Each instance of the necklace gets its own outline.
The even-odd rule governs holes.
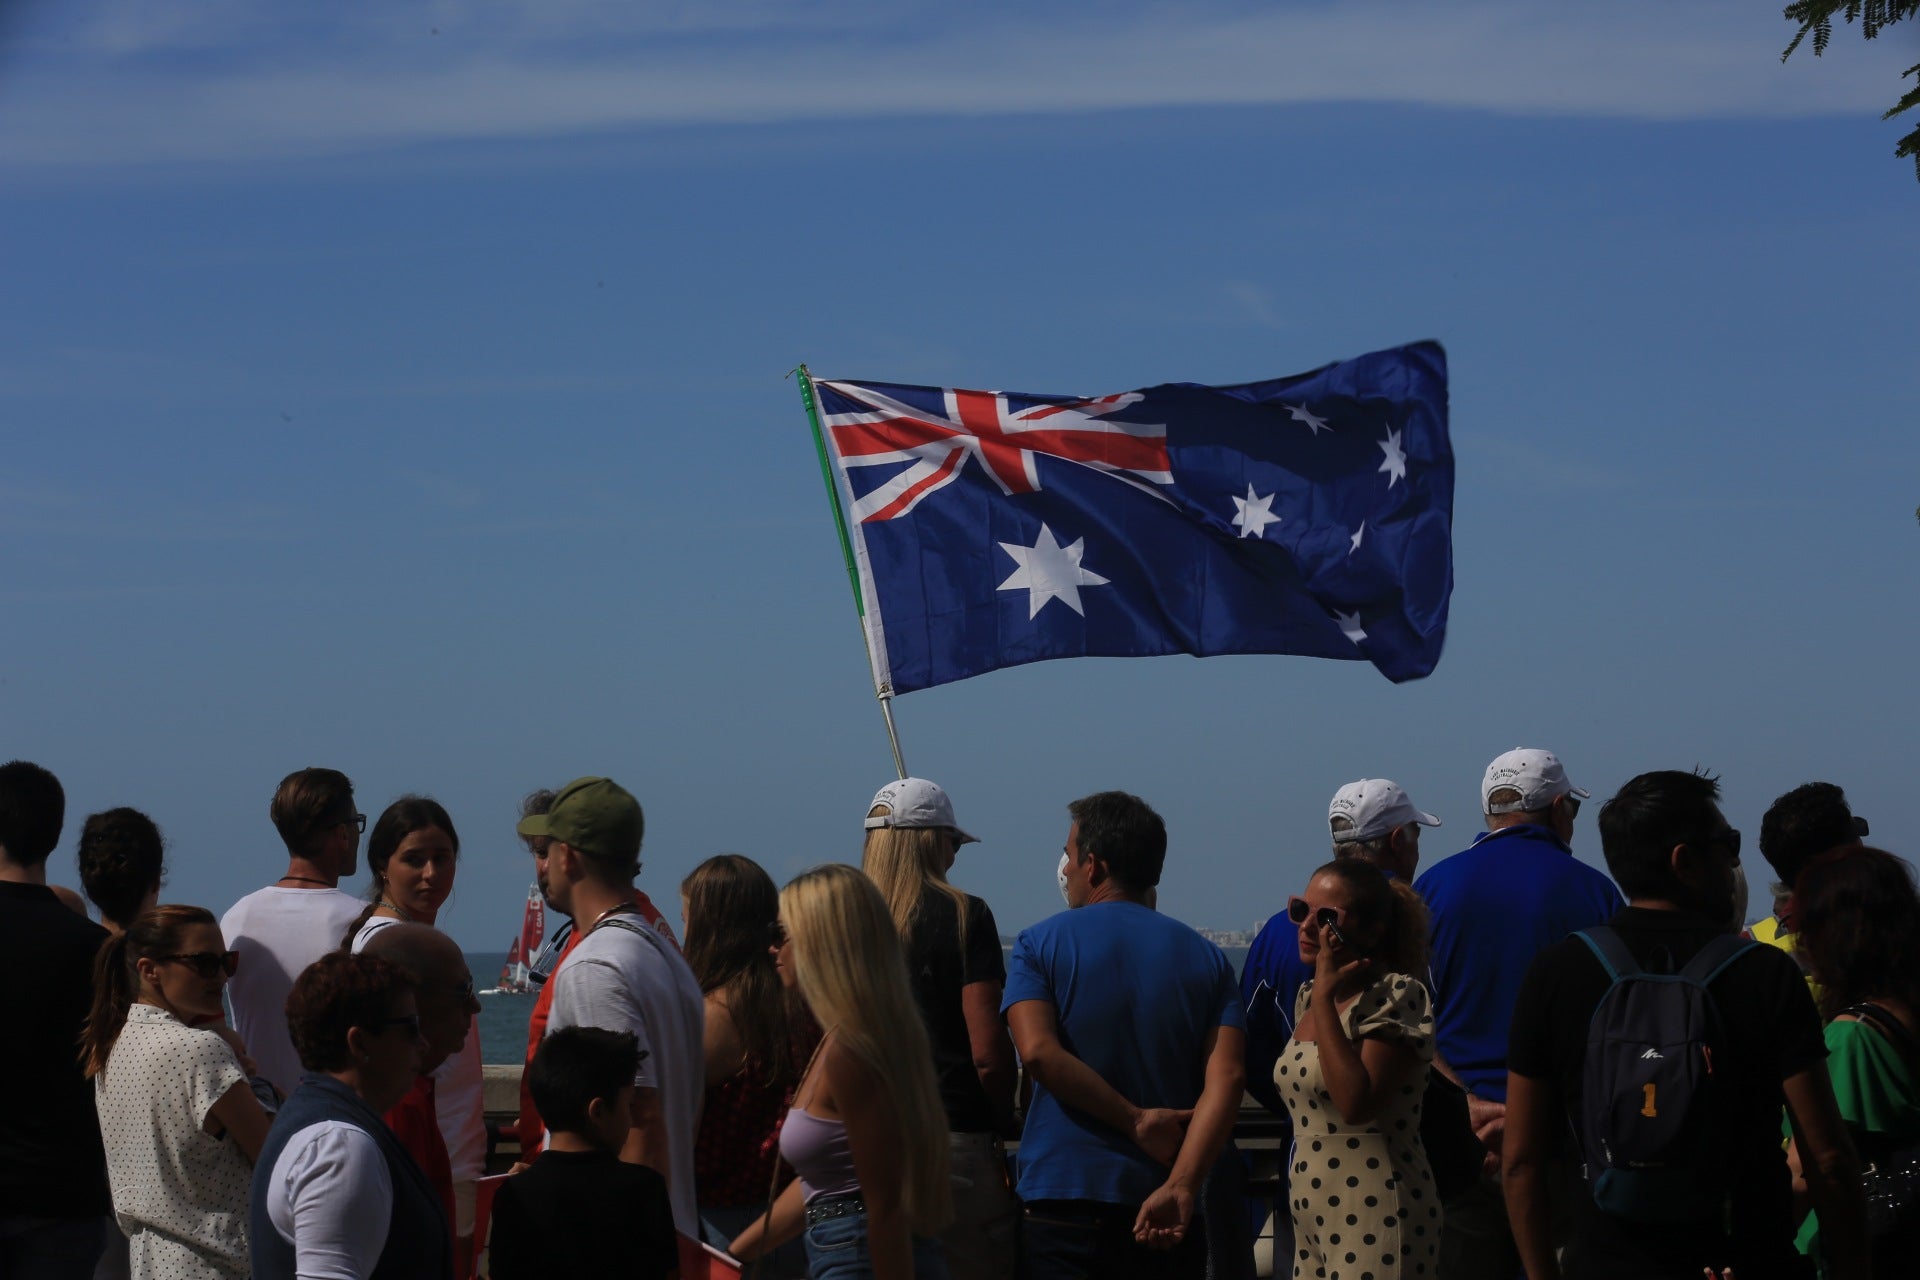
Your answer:
[[[329,888],[333,888],[337,886],[318,878],[289,874],[280,878],[281,882],[292,881],[319,885]]]
[[[382,896],[377,903],[378,907],[391,910],[405,922],[415,922],[415,917],[403,908]]]

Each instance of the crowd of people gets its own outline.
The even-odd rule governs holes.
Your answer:
[[[288,871],[224,913],[160,901],[166,846],[149,816],[121,807],[84,820],[77,869],[101,922],[46,882],[66,816],[59,780],[27,761],[0,765],[0,946],[16,977],[0,1000],[16,1033],[0,1130],[0,1280],[239,1277],[273,1280],[438,1280],[562,1276],[674,1277],[693,1241],[770,1280],[1250,1278],[1259,1217],[1233,1136],[1244,1093],[1285,1120],[1272,1260],[1301,1280],[1639,1276],[1758,1280],[1903,1274],[1920,1240],[1920,901],[1909,865],[1873,847],[1838,786],[1814,782],[1781,796],[1762,818],[1758,850],[1774,872],[1772,910],[1749,929],[1741,845],[1708,774],[1662,770],[1633,777],[1597,810],[1606,875],[1571,856],[1584,792],[1550,751],[1517,749],[1485,769],[1476,839],[1421,871],[1421,835],[1441,825],[1392,781],[1369,777],[1338,788],[1327,810],[1331,854],[1261,930],[1238,978],[1222,950],[1156,908],[1168,832],[1140,797],[1105,791],[1071,803],[1057,876],[1067,909],[1023,931],[1006,957],[991,908],[948,880],[968,835],[943,789],[919,777],[888,783],[866,808],[861,865],[820,865],[782,887],[736,853],[708,858],[680,884],[684,943],[638,882],[645,818],[635,797],[597,776],[526,796],[518,825],[547,905],[567,919],[540,962],[516,1134],[524,1160],[497,1188],[488,1235],[475,1239],[486,1153],[475,985],[457,945],[435,926],[459,869],[460,836],[437,801],[402,795],[369,826],[345,774],[314,767],[287,776],[269,805]],[[349,889],[365,835],[365,893]]]

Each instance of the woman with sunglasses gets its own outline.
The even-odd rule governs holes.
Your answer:
[[[200,907],[169,905],[147,909],[103,945],[95,964],[95,1000],[81,1040],[84,1073],[93,1080],[117,1222],[129,1241],[130,1273],[135,1280],[195,1280],[249,1275],[249,1184],[269,1122],[231,1045],[219,1035],[194,1024],[221,1020],[223,987],[236,968],[237,954],[227,950],[214,915]]]
[[[285,1004],[289,1033],[307,1074],[280,1112],[259,1155],[251,1196],[252,1262],[254,1280],[294,1280],[298,1277],[412,1280],[453,1280],[452,1248],[445,1212],[421,1170],[380,1117],[412,1086],[426,1048],[413,989],[399,968],[377,957],[334,952],[313,963],[296,980]]]
[[[1294,1035],[1275,1066],[1274,1081],[1292,1116],[1296,1155],[1291,1177],[1295,1277],[1353,1280],[1364,1274],[1431,1277],[1437,1269],[1441,1214],[1427,1157],[1420,1142],[1421,1103],[1434,1045],[1434,1027],[1428,992],[1414,975],[1426,971],[1426,909],[1408,885],[1357,859],[1344,857],[1315,871],[1304,894],[1289,900],[1289,917],[1299,925],[1299,955],[1315,974],[1298,992]]]
[[[946,880],[961,848],[976,839],[957,827],[950,798],[936,783],[910,777],[886,784],[875,796],[867,813],[862,868],[880,890],[905,947],[914,998],[931,1038],[937,1079],[949,1130],[955,1220],[941,1238],[953,1280],[994,1280],[1013,1271],[1019,1207],[1007,1182],[1000,1134],[1011,1132],[1015,1075],[1013,1042],[999,1010],[1006,974],[997,924],[987,904]]]
[[[798,989],[826,1034],[802,1078],[780,1136],[780,1152],[799,1174],[763,1217],[734,1241],[730,1252],[748,1261],[803,1232],[811,1280],[945,1280],[947,1271],[935,1236],[951,1219],[947,1131],[926,1030],[913,1002],[903,950],[881,894],[864,874],[847,865],[828,864],[797,876],[780,894],[782,925],[774,954],[783,982]]]

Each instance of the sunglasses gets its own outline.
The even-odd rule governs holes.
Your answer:
[[[1297,925],[1305,925],[1311,917],[1317,927],[1331,930],[1336,938],[1342,939],[1347,917],[1344,909],[1330,906],[1315,909],[1303,898],[1296,895],[1289,898],[1288,906],[1288,918]]]
[[[776,920],[769,924],[768,929],[769,945],[774,948],[782,947],[789,941],[789,935],[787,929],[783,922]]]
[[[156,957],[161,961],[182,963],[192,968],[201,979],[210,980],[222,975],[232,977],[236,972],[239,961],[239,953],[230,950],[221,952],[178,953]]]
[[[1722,831],[1714,833],[1701,842],[1705,847],[1717,849],[1727,855],[1730,861],[1739,863],[1742,844],[1741,832],[1737,829],[1729,827]]]

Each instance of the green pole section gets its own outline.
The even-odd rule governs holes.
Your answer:
[[[814,384],[807,366],[803,363],[794,370],[812,431],[822,475],[829,497],[858,616],[862,621],[862,642],[867,648],[870,666],[872,662],[871,643],[866,634],[864,600],[849,530],[838,492],[819,414]],[[880,687],[876,679],[876,695],[879,700],[897,776],[903,778],[908,777],[891,708],[892,691]]]
[[[800,390],[811,427],[823,479],[829,497],[858,616],[865,618],[864,602],[855,557],[847,524],[836,485],[819,415],[813,382],[807,367],[803,362],[796,370]]]

